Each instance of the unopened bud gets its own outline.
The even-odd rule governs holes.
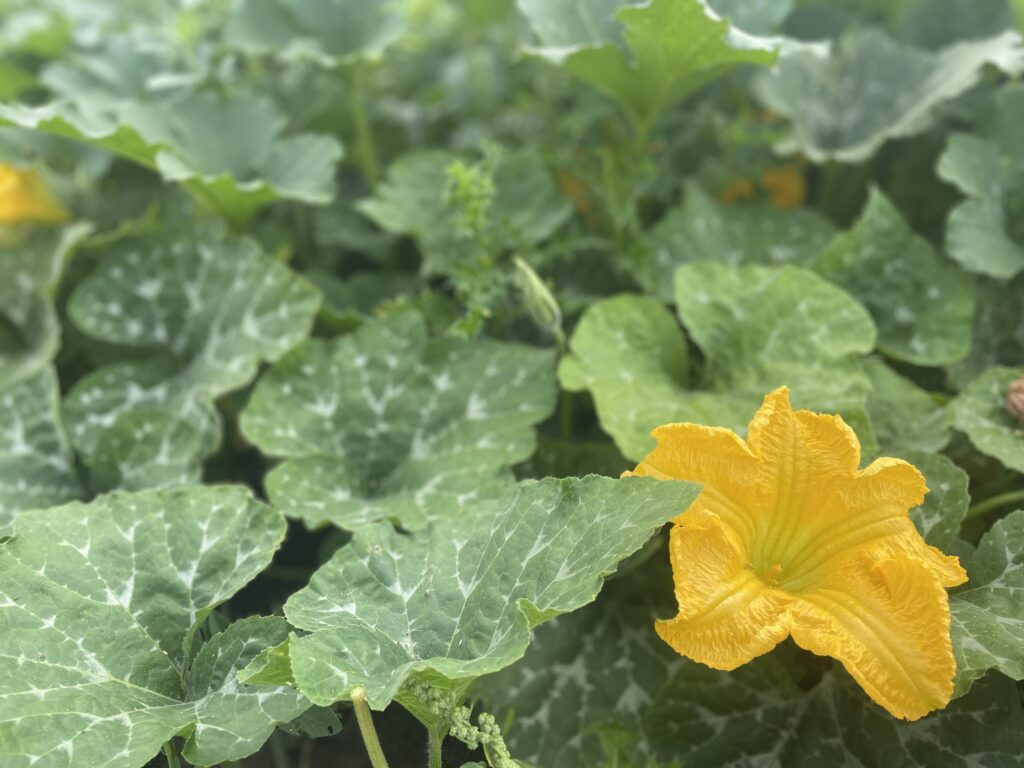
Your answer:
[[[1014,380],[1008,387],[1005,397],[1005,406],[1008,412],[1022,423],[1024,423],[1024,375]]]
[[[527,262],[520,257],[516,256],[514,262],[517,272],[518,283],[523,296],[526,309],[531,318],[541,327],[552,333],[560,343],[563,337],[562,330],[562,315],[560,307],[555,297],[548,286]]]

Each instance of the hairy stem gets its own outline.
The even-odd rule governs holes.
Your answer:
[[[444,737],[436,728],[432,727],[428,729],[429,736],[428,747],[428,768],[443,768],[442,761],[442,748]]]
[[[359,728],[369,757],[372,768],[388,768],[388,764],[382,749],[372,718],[371,712],[366,702],[365,691],[362,687],[357,687],[352,691],[351,698],[355,711]]]
[[[378,157],[371,127],[365,105],[365,95],[363,85],[363,73],[361,65],[355,65],[350,80],[351,97],[350,102],[354,124],[356,148],[360,168],[371,191],[375,190],[378,184],[380,174]]]
[[[167,761],[168,768],[180,768],[181,765],[177,754],[171,742],[166,742],[163,746],[163,752]]]

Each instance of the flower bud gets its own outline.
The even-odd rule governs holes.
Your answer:
[[[1008,387],[1005,397],[1005,404],[1006,410],[1022,423],[1024,423],[1024,375],[1014,380]]]

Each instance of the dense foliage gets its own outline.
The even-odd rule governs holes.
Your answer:
[[[0,0],[0,764],[6,768],[382,765],[366,716],[369,706],[391,765],[663,768],[732,765],[1024,766],[1024,510],[1024,409],[1024,2],[996,0]],[[796,407],[840,415],[855,430],[865,464],[878,456],[902,457],[922,470],[930,492],[910,516],[926,543],[959,557],[970,580],[949,593],[955,689],[950,705],[913,723],[891,717],[838,664],[788,643],[729,673],[682,658],[653,629],[675,609],[664,527],[698,498],[699,484],[620,475],[653,450],[655,426],[685,421],[743,432],[765,394],[785,384]]]

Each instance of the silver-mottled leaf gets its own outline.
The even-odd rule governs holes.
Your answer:
[[[1007,392],[1012,382],[1024,375],[1024,368],[1010,368],[994,366],[967,385],[953,403],[955,427],[967,435],[978,450],[997,459],[1010,468],[1024,473],[1024,424],[1008,410],[1005,400]]]

